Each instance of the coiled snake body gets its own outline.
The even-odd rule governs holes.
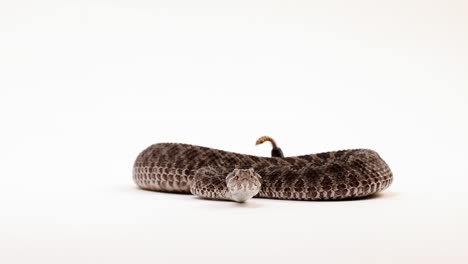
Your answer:
[[[278,149],[281,153],[275,157],[261,157],[230,152],[187,144],[167,143],[154,144],[140,153],[134,163],[133,178],[136,184],[143,189],[168,192],[191,193],[210,199],[224,199],[242,202],[252,197],[304,200],[335,200],[367,196],[383,190],[391,184],[393,179],[391,170],[375,151],[364,149],[345,150],[292,157],[282,157],[282,153],[272,141],[277,153]]]

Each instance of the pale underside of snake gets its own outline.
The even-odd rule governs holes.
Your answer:
[[[139,154],[134,164],[133,173],[133,178],[136,184],[142,189],[166,192],[191,193],[207,199],[230,200],[240,202],[244,202],[253,197],[298,200],[337,200],[369,196],[385,189],[392,183],[393,178],[391,170],[382,158],[375,151],[367,149],[353,149],[290,157],[283,157],[283,153],[277,146],[274,140],[265,136],[258,140],[257,145],[269,140],[273,144],[272,157],[259,157],[186,144],[172,143],[161,143],[152,145]]]

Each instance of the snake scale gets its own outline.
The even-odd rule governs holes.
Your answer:
[[[242,154],[187,144],[171,143],[162,143],[151,145],[140,153],[135,161],[133,171],[133,179],[140,188],[148,190],[167,192],[190,193],[210,199],[233,200],[239,202],[243,202],[253,197],[301,200],[336,200],[362,197],[374,194],[387,188],[392,182],[393,178],[391,170],[382,158],[375,151],[367,149],[356,149],[335,151],[291,157],[283,157],[282,151],[277,146],[273,139],[266,137],[261,137],[257,143],[270,141],[273,145],[272,157],[262,157]]]

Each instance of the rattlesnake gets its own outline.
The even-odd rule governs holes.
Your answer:
[[[272,157],[261,157],[236,153],[187,144],[171,143],[162,143],[151,145],[140,153],[136,159],[133,170],[133,178],[136,184],[142,189],[167,192],[190,193],[209,199],[219,199],[243,202],[254,196],[265,198],[304,200],[336,200],[367,196],[386,189],[392,182],[393,178],[391,170],[375,151],[367,149],[356,149],[336,151],[291,157],[283,157],[282,151],[277,146],[274,140],[269,137],[263,137],[258,140],[257,144],[269,141],[273,144]]]

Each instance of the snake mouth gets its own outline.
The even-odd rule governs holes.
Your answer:
[[[230,192],[232,200],[236,201],[237,202],[244,202],[252,198],[259,193],[259,189],[255,188],[240,188],[235,190],[230,190]]]
[[[232,200],[236,201],[237,202],[244,202],[252,198],[259,193],[260,189],[260,184],[256,184],[256,182],[251,179],[240,179],[233,184],[228,187]]]

